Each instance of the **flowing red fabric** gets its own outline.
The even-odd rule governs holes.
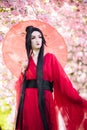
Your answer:
[[[84,117],[84,116],[87,112],[87,101],[80,96],[77,91],[73,88],[72,84],[64,71],[62,67],[56,58],[53,54],[47,53],[44,57],[43,75],[43,79],[52,82],[52,81],[54,82],[54,86],[53,87],[54,91],[52,94],[49,90],[45,90],[45,105],[47,121],[49,126],[50,130],[61,130],[61,128],[59,128],[58,121],[59,123],[59,118],[57,118],[58,114],[58,112],[60,112],[65,126],[65,129],[63,130],[87,130],[87,121]],[[24,105],[23,110],[23,130],[44,130],[43,123],[41,117],[38,104],[38,88],[26,88],[25,93]],[[26,78],[29,79],[36,79],[36,66],[31,56],[27,72],[26,73]],[[23,76],[21,75],[19,79],[16,83],[16,87],[17,97],[16,95],[17,103],[17,107],[18,109],[19,99],[20,99],[21,85],[23,80]],[[19,130],[20,130],[20,126],[19,125]]]

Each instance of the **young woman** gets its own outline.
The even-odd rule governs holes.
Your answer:
[[[32,26],[28,26],[26,29],[26,47],[28,59],[28,64],[26,68],[22,73],[19,79],[16,84],[17,96],[17,105],[18,109],[15,130],[60,130],[58,120],[58,113],[60,112],[64,122],[65,130],[86,130],[87,126],[86,113],[87,115],[87,101],[81,97],[78,93],[73,87],[69,79],[58,61],[54,55],[50,53],[44,54],[44,47],[46,44],[46,42],[42,32],[40,29]]]

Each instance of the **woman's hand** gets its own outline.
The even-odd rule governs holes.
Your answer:
[[[21,73],[24,75],[26,69],[28,65],[28,61],[26,61],[22,63]]]

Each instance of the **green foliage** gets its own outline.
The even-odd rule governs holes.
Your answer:
[[[8,115],[11,113],[11,106],[10,105],[5,102],[7,101],[3,101],[3,103],[1,107],[0,108],[0,124],[1,130],[9,130],[10,125],[9,127]]]

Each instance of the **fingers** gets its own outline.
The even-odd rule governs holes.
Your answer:
[[[28,62],[26,61],[22,63],[22,67],[21,70],[22,74],[24,74],[28,64]]]

